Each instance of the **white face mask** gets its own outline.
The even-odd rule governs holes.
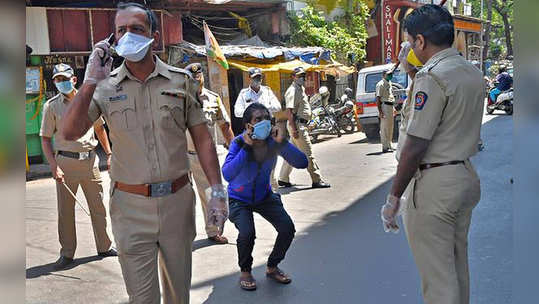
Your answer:
[[[118,44],[115,48],[118,55],[124,57],[127,61],[137,62],[142,60],[146,55],[151,45],[154,40],[144,36],[128,32],[122,36],[118,42]]]

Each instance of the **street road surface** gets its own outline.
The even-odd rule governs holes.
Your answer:
[[[193,273],[191,303],[219,304],[228,303],[311,303],[414,304],[421,303],[419,277],[403,232],[396,235],[383,233],[379,212],[396,170],[396,162],[392,153],[380,154],[381,146],[377,144],[368,144],[362,132],[337,138],[330,138],[314,145],[314,152],[326,180],[332,184],[332,189],[309,189],[310,179],[306,171],[293,170],[292,181],[298,186],[286,191],[281,190],[284,204],[296,224],[296,237],[281,268],[292,275],[292,284],[283,286],[267,280],[264,275],[266,260],[277,234],[271,226],[259,216],[255,216],[257,236],[254,252],[253,273],[258,282],[258,290],[253,292],[239,290],[237,258],[235,243],[237,231],[229,221],[226,226],[225,234],[232,243],[228,245],[212,245],[206,240],[200,206],[197,206],[197,235],[193,250]],[[78,247],[74,266],[64,271],[53,271],[51,265],[58,257],[59,248],[57,230],[56,196],[54,182],[50,178],[28,182],[26,202],[26,303],[127,303],[127,296],[117,258],[97,258],[89,217],[76,205]],[[505,304],[511,302],[512,248],[512,187],[510,183],[512,152],[512,117],[504,115],[485,116],[482,134],[485,147],[473,160],[481,178],[482,199],[474,213],[470,235],[471,304]],[[107,173],[103,172],[107,194],[110,182]],[[79,190],[78,197],[84,202],[83,192]]]

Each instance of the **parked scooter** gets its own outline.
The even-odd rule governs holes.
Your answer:
[[[486,110],[488,114],[492,114],[496,110],[500,110],[504,111],[509,115],[513,115],[513,88],[508,89],[510,90],[503,91],[497,96],[495,101],[492,99],[491,92],[496,86],[494,82],[487,96],[487,103]]]

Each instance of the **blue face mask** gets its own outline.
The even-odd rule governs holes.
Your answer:
[[[60,82],[56,82],[55,84],[58,90],[59,91],[64,94],[68,94],[72,92],[74,88],[73,89],[73,85],[71,81],[64,81]]]
[[[270,135],[272,127],[271,124],[270,120],[264,120],[259,122],[253,126],[253,132],[251,138],[254,139],[261,140],[265,140]]]

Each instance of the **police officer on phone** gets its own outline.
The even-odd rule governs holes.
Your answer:
[[[221,180],[219,164],[213,140],[208,129],[199,98],[199,85],[187,71],[167,65],[152,53],[152,48],[159,46],[160,37],[155,14],[149,9],[137,3],[120,3],[115,18],[116,53],[126,59],[120,67],[111,72],[110,44],[106,41],[97,42],[88,61],[84,82],[65,115],[62,131],[67,139],[76,139],[83,135],[98,116],[103,115],[109,126],[113,150],[110,175],[111,184],[110,213],[113,233],[117,244],[120,263],[130,303],[159,304],[161,300],[159,273],[161,277],[163,303],[188,303],[191,280],[192,244],[196,233],[194,212],[195,204],[195,195],[188,176],[190,170],[187,149],[186,130],[190,132],[201,165],[211,186],[208,205],[209,222],[218,227],[222,226],[228,215],[227,194]]]

